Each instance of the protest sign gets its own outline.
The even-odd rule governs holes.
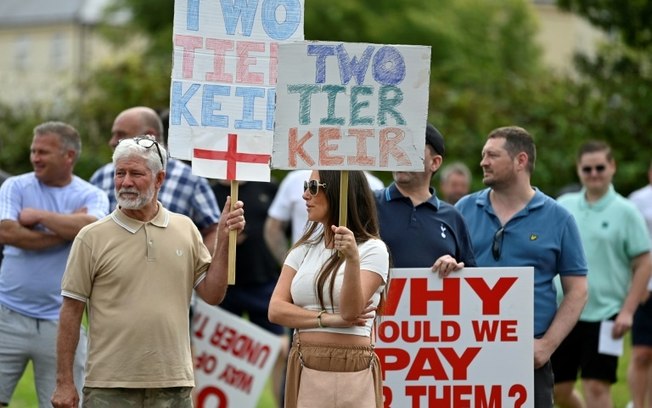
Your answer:
[[[455,408],[460,407],[517,408],[533,406],[533,267],[514,268],[467,268],[441,279],[429,269],[392,269],[387,303],[377,325],[376,351],[380,359],[384,385],[384,408],[427,407]]]
[[[173,30],[174,59],[172,72],[168,143],[170,154],[174,157],[192,161],[193,173],[201,176],[232,180],[270,181],[269,161],[272,149],[275,91],[277,72],[277,50],[280,42],[303,40],[303,0],[176,0]]]
[[[423,171],[423,164],[428,105],[430,62],[430,47],[418,46],[323,42],[296,42],[279,45],[279,64],[277,88],[277,98],[272,167],[287,169],[317,169],[342,170]]]
[[[277,336],[237,316],[199,300],[194,309],[192,324],[192,338],[194,349],[195,371],[195,406],[199,408],[208,408],[255,407],[268,378],[270,372],[279,354],[282,340]]]

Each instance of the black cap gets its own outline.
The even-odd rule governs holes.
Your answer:
[[[428,122],[426,130],[426,143],[432,146],[437,153],[443,157],[445,154],[445,150],[444,139],[441,133],[432,125]]]

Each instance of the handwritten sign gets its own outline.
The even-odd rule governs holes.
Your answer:
[[[430,47],[416,46],[321,42],[296,42],[279,45],[279,72],[277,88],[277,104],[272,167],[290,169],[300,168],[342,170],[423,170],[423,162],[428,105],[430,62]]]
[[[533,407],[533,268],[467,268],[442,280],[427,269],[392,269],[387,305],[377,327],[377,340],[376,351],[380,359],[384,385],[384,407],[439,407],[444,408],[467,407]]]
[[[193,173],[206,177],[236,180],[269,181],[274,120],[275,91],[278,66],[278,43],[303,39],[303,0],[176,0],[173,33],[174,56],[171,86],[170,119],[168,144],[171,156],[192,161]]]
[[[282,340],[277,336],[237,316],[199,300],[194,310],[192,325],[192,337],[194,348],[195,370],[195,407],[202,408],[255,407],[266,384],[270,372],[279,354]]]

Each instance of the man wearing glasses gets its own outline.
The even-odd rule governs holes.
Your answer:
[[[159,193],[159,200],[170,211],[186,215],[191,218],[202,234],[206,246],[211,247],[215,238],[215,230],[219,217],[219,209],[214,195],[206,179],[192,174],[191,167],[182,161],[170,158],[165,169],[165,180]],[[109,144],[114,150],[120,140],[147,134],[155,136],[159,144],[164,133],[163,124],[159,116],[153,109],[143,106],[130,108],[122,112],[115,118],[112,128]],[[108,163],[97,170],[90,178],[90,182],[105,191],[109,197],[110,211],[114,210],[117,202],[115,192],[113,163]]]
[[[90,407],[192,407],[191,392],[194,382],[189,333],[189,305],[193,290],[209,304],[219,304],[227,290],[229,229],[241,232],[245,225],[242,201],[235,202],[232,209],[228,198],[218,226],[217,237],[210,251],[204,244],[197,228],[188,217],[168,211],[158,200],[158,194],[165,178],[166,150],[155,141],[146,137],[122,139],[114,150],[115,180],[118,208],[107,217],[81,230],[75,239],[61,284],[62,304],[57,342],[57,387],[52,397],[52,406],[59,408],[77,408],[80,399],[72,375],[72,358],[79,339],[79,330],[84,310],[88,309],[89,345],[82,405]]]
[[[609,324],[614,325],[608,330],[613,339],[621,339],[632,326],[634,313],[647,294],[647,285],[652,268],[650,257],[650,241],[643,217],[633,204],[615,191],[612,182],[617,167],[610,146],[601,141],[589,141],[580,147],[577,157],[577,174],[583,187],[580,192],[566,194],[558,199],[559,203],[573,214],[577,222],[587,258],[589,270],[588,279],[589,297],[578,322],[553,355],[552,361],[555,378],[555,401],[561,408],[592,407],[612,407],[611,385],[617,381],[618,356],[600,353],[599,346],[601,326]],[[574,389],[577,376],[581,372],[584,401]]]
[[[483,182],[488,188],[462,198],[456,205],[464,217],[469,227],[478,266],[493,267],[534,266],[534,392],[533,401],[536,408],[551,408],[553,404],[553,376],[550,360],[550,356],[574,326],[586,301],[587,293],[586,273],[587,267],[578,229],[572,215],[555,201],[531,185],[530,180],[536,160],[536,148],[530,133],[519,127],[511,126],[496,129],[490,133],[482,151]],[[558,274],[561,278],[564,295],[558,307],[553,279]]]

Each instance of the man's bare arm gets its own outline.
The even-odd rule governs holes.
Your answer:
[[[21,225],[17,221],[9,220],[2,220],[0,223],[0,244],[14,246],[26,250],[41,250],[65,243],[66,240],[55,234],[42,231],[38,231],[30,229]]]
[[[280,266],[283,265],[288,249],[288,240],[285,234],[285,230],[288,224],[287,222],[268,216],[265,222],[264,229],[264,239],[270,251]]]
[[[57,340],[57,366],[56,387],[53,395],[51,401],[54,407],[61,408],[78,408],[79,398],[74,382],[73,366],[75,357],[75,353],[79,342],[79,336],[81,321],[86,303],[68,297],[64,297],[62,306],[60,310],[60,316]]]
[[[563,276],[561,280],[564,296],[555,316],[544,336],[540,339],[535,339],[534,349],[535,353],[534,360],[535,368],[539,368],[547,362],[552,354],[576,324],[585,305],[588,298],[588,293],[587,280],[586,276]]]
[[[51,231],[65,240],[72,241],[75,237],[81,228],[97,220],[95,216],[88,215],[84,207],[70,214],[65,214],[49,211],[30,208],[26,208],[21,211],[19,219],[20,224],[28,228],[32,227],[39,224]]]

